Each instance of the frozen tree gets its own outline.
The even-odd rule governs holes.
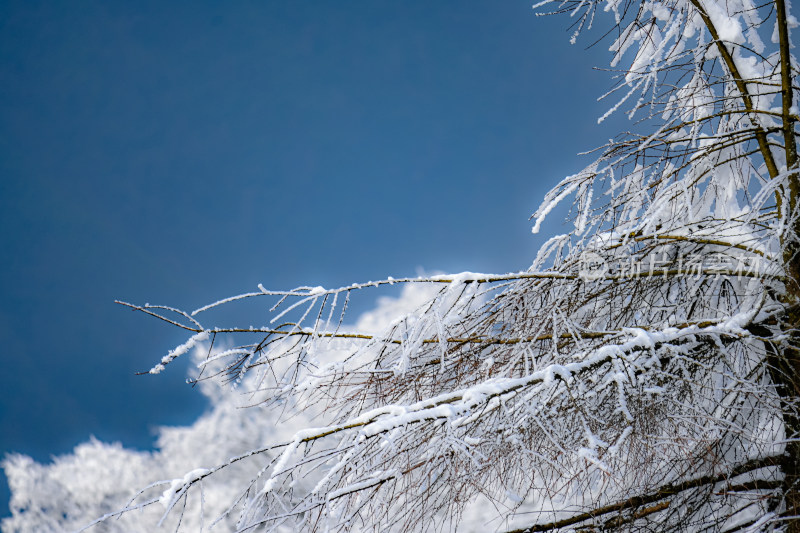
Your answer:
[[[202,342],[225,349],[207,351],[200,379],[216,378],[250,391],[253,403],[288,418],[302,414],[310,423],[284,441],[265,444],[222,462],[145,489],[120,513],[156,505],[165,516],[181,516],[184,503],[245,459],[258,458],[247,481],[228,497],[222,520],[232,520],[238,531],[427,531],[475,528],[482,531],[800,531],[800,209],[795,123],[798,119],[791,31],[798,23],[785,0],[755,4],[747,0],[656,0],[642,3],[619,0],[568,0],[535,5],[541,13],[570,13],[576,37],[607,20],[616,85],[606,96],[613,112],[629,113],[633,128],[602,148],[595,162],[552,189],[534,216],[534,232],[558,203],[572,201],[570,232],[547,240],[528,271],[498,275],[472,273],[371,282],[334,289],[303,287],[289,291],[256,290],[189,312],[149,306],[131,306],[187,330],[192,335],[150,371],[154,373]],[[341,328],[350,295],[395,282],[440,287],[414,311],[399,316],[378,334]],[[254,298],[274,300],[264,326],[244,327],[205,324],[211,310]]]

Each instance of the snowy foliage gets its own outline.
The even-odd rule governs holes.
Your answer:
[[[573,199],[573,231],[549,239],[526,272],[497,275],[472,273],[364,283],[335,289],[305,287],[283,292],[263,288],[186,313],[169,308],[134,307],[191,331],[192,338],[160,360],[154,372],[207,338],[226,349],[208,352],[201,378],[217,378],[251,392],[255,409],[309,421],[283,441],[250,445],[250,476],[237,487],[222,520],[239,531],[407,531],[466,530],[481,515],[483,531],[635,530],[684,531],[800,531],[800,417],[800,260],[794,68],[789,32],[798,24],[783,0],[756,5],[747,0],[659,0],[646,2],[569,0],[540,3],[535,9],[570,13],[578,35],[610,19],[611,67],[618,70],[609,112],[627,112],[635,129],[610,142],[592,165],[560,182],[533,216],[535,232],[558,203]],[[342,328],[347,301],[353,293],[395,283],[435,288],[412,313],[400,313],[378,333]],[[205,471],[189,465],[183,474],[134,499],[130,508],[156,508],[170,520],[190,520],[183,502],[199,498],[241,463],[212,459]],[[263,326],[242,328],[200,324],[214,308],[252,298],[272,300],[271,315]]]

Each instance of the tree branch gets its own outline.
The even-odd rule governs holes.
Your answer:
[[[701,4],[699,0],[690,0],[697,10],[715,42],[722,58],[729,71],[740,94],[745,108],[751,116],[751,121],[756,129],[755,133],[759,148],[770,176],[774,178],[780,174],[769,146],[767,135],[761,126],[748,89],[745,81],[739,70],[731,53],[721,39],[711,19]]]
[[[604,515],[629,509],[633,509],[668,498],[690,489],[721,482],[741,474],[780,464],[782,456],[771,456],[752,460],[737,466],[717,475],[708,475],[677,483],[666,484],[650,494],[635,496],[623,501],[601,507],[564,519],[547,523],[533,525],[508,531],[505,533],[528,533],[550,531],[587,521]],[[650,513],[665,509],[670,505],[667,503],[659,508],[649,509]]]

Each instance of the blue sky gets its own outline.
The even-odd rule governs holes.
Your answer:
[[[529,217],[548,188],[590,161],[575,155],[613,136],[613,125],[597,126],[596,119],[608,106],[595,100],[611,85],[607,74],[590,69],[609,60],[605,45],[586,50],[590,38],[569,46],[566,18],[536,18],[527,1],[508,0],[223,2],[0,1],[0,351],[0,453],[23,452],[43,462],[92,436],[142,449],[151,447],[155,425],[188,423],[205,408],[200,395],[185,384],[185,368],[178,365],[157,376],[137,376],[185,337],[178,331],[116,306],[113,299],[174,305],[188,309],[263,285],[280,289],[309,284],[328,286],[434,270],[512,271],[526,268],[542,238],[530,235]],[[2,478],[0,515],[7,515],[8,488]],[[368,298],[356,303],[354,313],[370,307]],[[556,217],[545,234],[559,230]]]

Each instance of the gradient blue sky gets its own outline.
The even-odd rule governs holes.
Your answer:
[[[569,46],[568,18],[535,18],[528,0],[308,1],[0,1],[0,362],[0,454],[18,450],[43,462],[93,435],[144,450],[152,445],[155,425],[188,423],[205,408],[199,394],[184,384],[186,366],[175,365],[159,376],[138,376],[185,336],[180,332],[114,305],[113,299],[168,304],[190,309],[225,296],[251,290],[260,282],[274,289],[307,284],[330,286],[430,270],[508,271],[526,269],[542,239],[531,235],[527,219],[548,187],[589,162],[575,153],[599,145],[614,133],[613,125],[596,126],[596,119],[608,106],[594,100],[610,86],[608,75],[590,69],[608,62],[607,45],[585,50],[589,38]],[[5,477],[0,484],[0,515],[8,515]],[[551,220],[549,232],[558,231],[558,219]],[[354,313],[372,303],[362,298]]]

